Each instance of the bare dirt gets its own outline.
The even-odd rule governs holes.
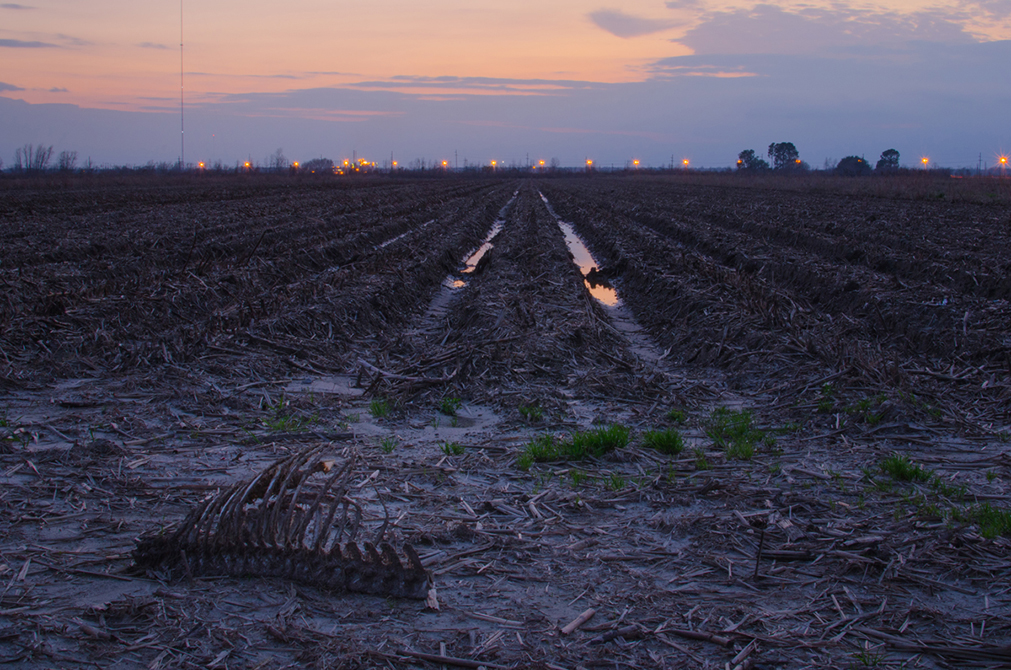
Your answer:
[[[703,185],[675,177],[609,178],[316,181],[266,178],[19,185],[0,192],[0,661],[20,667],[270,668],[283,667],[732,668],[1011,667],[1011,330],[1011,213],[1005,205],[759,187],[732,178]],[[284,580],[199,577],[170,582],[128,571],[137,536],[181,519],[204,498],[298,450],[320,447],[361,457],[354,481],[364,505],[385,505],[391,538],[414,545],[436,582],[439,610],[420,602],[332,592]],[[526,445],[546,434],[565,436],[613,425],[630,428],[630,444],[594,459],[523,462]],[[593,282],[616,288],[619,307],[599,303],[571,257],[558,220],[571,224],[597,261]],[[648,448],[646,432],[676,430],[686,445],[677,455]],[[485,241],[491,245],[479,262],[465,262]],[[885,463],[909,464],[910,481]]]

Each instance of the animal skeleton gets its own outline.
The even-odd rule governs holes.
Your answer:
[[[364,542],[364,553],[355,542],[362,527],[363,513],[360,504],[346,495],[356,458],[353,454],[340,463],[322,457],[322,446],[297,453],[272,465],[251,480],[237,483],[199,504],[180,524],[140,537],[133,553],[135,567],[142,570],[166,573],[170,576],[261,576],[280,577],[333,590],[426,599],[432,580],[412,546],[405,543],[406,564],[402,563],[392,545],[382,541],[387,521],[376,533],[376,544]],[[317,474],[330,474],[324,480]]]

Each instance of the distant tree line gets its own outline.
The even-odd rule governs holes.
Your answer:
[[[741,151],[738,156],[737,171],[745,173],[778,172],[805,172],[810,169],[809,165],[799,157],[799,153],[794,144],[789,142],[769,144],[767,155],[772,161],[772,165],[751,149]],[[827,169],[833,169],[838,174],[848,176],[863,176],[876,173],[880,174],[897,173],[900,169],[899,161],[900,155],[896,149],[886,149],[881,155],[874,168],[862,156],[848,156],[839,161],[833,168],[826,164]]]

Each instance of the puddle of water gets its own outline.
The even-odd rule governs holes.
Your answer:
[[[576,233],[571,224],[558,220],[558,224],[564,235],[566,243],[574,260],[584,278],[584,283],[592,296],[607,307],[617,307],[620,302],[616,290],[608,285],[590,280],[586,275],[597,272],[599,268],[588,249]]]
[[[574,260],[584,278],[584,283],[590,293],[590,295],[607,307],[616,307],[620,305],[620,300],[615,289],[606,283],[592,280],[586,276],[598,272],[599,268],[592,255],[571,224],[563,221],[554,211],[546,197],[542,193],[538,193],[548,210],[556,220],[563,233],[567,245]]]
[[[493,246],[492,241],[502,229],[504,224],[504,220],[500,219],[495,221],[489,233],[486,237],[481,246],[464,261],[465,268],[461,272],[465,274],[469,274],[474,272],[479,262],[484,256]],[[466,282],[458,281],[453,284],[459,283],[462,287]]]
[[[466,286],[467,282],[462,276],[448,275],[443,281],[438,292],[433,298],[415,333],[431,332],[448,313],[453,302],[458,295],[458,291]],[[502,230],[508,210],[518,196],[517,190],[507,203],[500,209],[498,218],[494,223],[480,246],[463,261],[464,268],[460,275],[472,274],[476,269],[477,265],[481,259],[493,246],[492,241]]]

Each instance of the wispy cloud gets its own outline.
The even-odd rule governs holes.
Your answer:
[[[668,9],[681,10],[701,10],[705,8],[703,0],[671,0],[665,3],[665,4]]]
[[[620,38],[631,38],[667,30],[682,25],[677,22],[664,19],[653,19],[634,16],[619,10],[604,9],[589,13],[587,17],[600,28]]]
[[[166,50],[171,48],[166,45],[158,43],[146,42],[141,43],[137,44],[138,47],[147,49]]]
[[[94,43],[89,41],[69,35],[58,33],[56,36],[64,43],[71,46],[90,46]]]
[[[235,78],[240,79],[244,78],[259,79],[279,79],[294,80],[303,79],[304,77],[300,75],[286,74],[255,74],[202,72],[198,71],[191,72],[187,71],[185,74],[189,76],[218,78]]]
[[[58,48],[58,45],[39,41],[27,41],[12,39],[0,39],[0,47],[13,48]]]
[[[768,4],[759,4],[752,8],[706,14],[702,22],[674,41],[692,48],[696,54],[803,54],[816,55],[843,54],[858,55],[870,47],[877,55],[891,48],[900,49],[910,41],[925,41],[941,43],[967,43],[974,40],[956,20],[958,16],[949,12],[944,14],[926,11],[909,14],[861,11],[836,4],[831,10],[806,7],[792,11]]]
[[[59,87],[53,87],[48,90],[51,93],[67,93],[68,89],[67,88]]]
[[[37,8],[29,6],[13,3],[0,3],[0,9],[19,10],[33,10]]]
[[[343,86],[360,90],[379,91],[394,91],[406,94],[431,95],[435,93],[463,95],[547,95],[577,89],[584,89],[597,86],[591,82],[573,80],[521,79],[484,77],[435,76],[434,77],[397,75],[384,80],[372,80],[348,83]]]
[[[0,92],[11,91],[21,91],[25,90],[24,88],[11,84],[3,82],[0,82]]]

